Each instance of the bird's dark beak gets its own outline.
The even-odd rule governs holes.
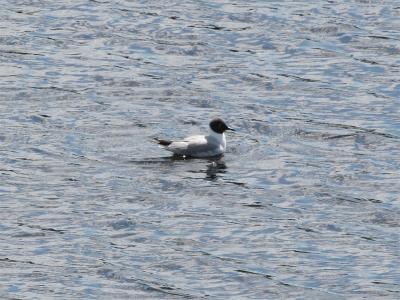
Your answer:
[[[228,127],[227,130],[233,131],[237,131],[235,129]]]

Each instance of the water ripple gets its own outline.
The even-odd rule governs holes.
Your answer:
[[[187,1],[182,3],[153,1],[24,1],[5,1],[0,12],[0,98],[0,232],[0,295],[4,298],[141,298],[184,299],[211,298],[258,299],[305,298],[328,299],[366,298],[397,299],[400,293],[399,252],[400,126],[399,95],[399,5],[394,1],[354,1],[333,3],[302,1]],[[185,159],[172,157],[151,140],[157,136],[179,138],[207,130],[208,121],[219,114],[238,130],[227,135],[227,154],[221,159]]]

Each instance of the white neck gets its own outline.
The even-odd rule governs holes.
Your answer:
[[[223,132],[222,134],[214,132],[213,130],[210,130],[210,136],[212,136],[216,141],[217,139],[218,143],[222,146],[223,150],[224,151],[225,151],[226,145],[226,140],[225,135]]]

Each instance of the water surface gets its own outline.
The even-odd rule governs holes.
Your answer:
[[[400,295],[400,202],[399,197],[400,183],[400,4],[396,1],[178,1],[22,1],[4,1],[0,11],[0,296],[5,299],[196,299],[200,298],[261,299],[398,299]],[[228,135],[228,151],[222,159],[174,159],[151,141],[155,136],[177,138],[207,130],[209,119],[219,115],[238,131]]]

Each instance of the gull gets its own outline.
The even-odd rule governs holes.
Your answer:
[[[224,132],[227,130],[235,131],[235,130],[227,126],[225,122],[220,118],[213,118],[209,124],[210,129],[210,133],[207,135],[196,135],[187,137],[181,140],[175,140],[177,141],[162,139],[155,138],[155,140],[167,150],[173,152],[175,155],[187,157],[193,157],[197,158],[206,157],[220,156],[225,152],[226,148],[226,140]]]

